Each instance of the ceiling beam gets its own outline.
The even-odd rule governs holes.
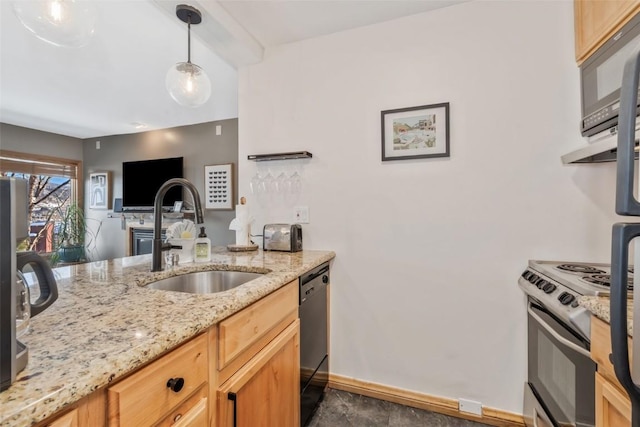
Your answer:
[[[263,46],[234,19],[216,0],[183,1],[171,0],[152,0],[152,3],[175,19],[176,23],[183,24],[176,16],[176,5],[187,4],[196,8],[202,13],[202,24],[192,26],[192,31],[201,41],[226,62],[235,68],[260,62],[263,58],[264,50]]]

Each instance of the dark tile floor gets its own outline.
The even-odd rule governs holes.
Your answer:
[[[326,393],[323,401],[317,409],[308,427],[416,427],[420,426],[431,427],[483,427],[487,425],[471,421],[446,416],[428,411],[405,406],[333,389],[329,389]]]

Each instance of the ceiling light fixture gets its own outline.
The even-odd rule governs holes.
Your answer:
[[[211,84],[209,79],[204,70],[197,65],[192,63],[190,59],[191,41],[190,32],[191,24],[199,24],[202,20],[201,14],[196,8],[186,5],[178,5],[176,8],[176,14],[179,19],[188,24],[188,58],[187,62],[181,62],[170,68],[166,76],[166,88],[173,99],[180,105],[190,107],[198,107],[204,104],[209,98],[211,94]]]
[[[95,4],[90,1],[76,0],[18,0],[12,2],[13,10],[23,26],[40,39],[55,46],[77,48],[87,45],[95,30],[96,13]]]

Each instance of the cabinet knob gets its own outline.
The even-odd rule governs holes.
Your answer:
[[[168,388],[177,393],[177,392],[181,391],[184,385],[184,379],[182,378],[172,378],[168,380],[167,385]]]

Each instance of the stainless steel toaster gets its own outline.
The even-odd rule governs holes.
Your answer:
[[[293,252],[297,252],[302,250],[302,227],[298,224],[266,224],[263,229],[263,249],[267,250]]]

